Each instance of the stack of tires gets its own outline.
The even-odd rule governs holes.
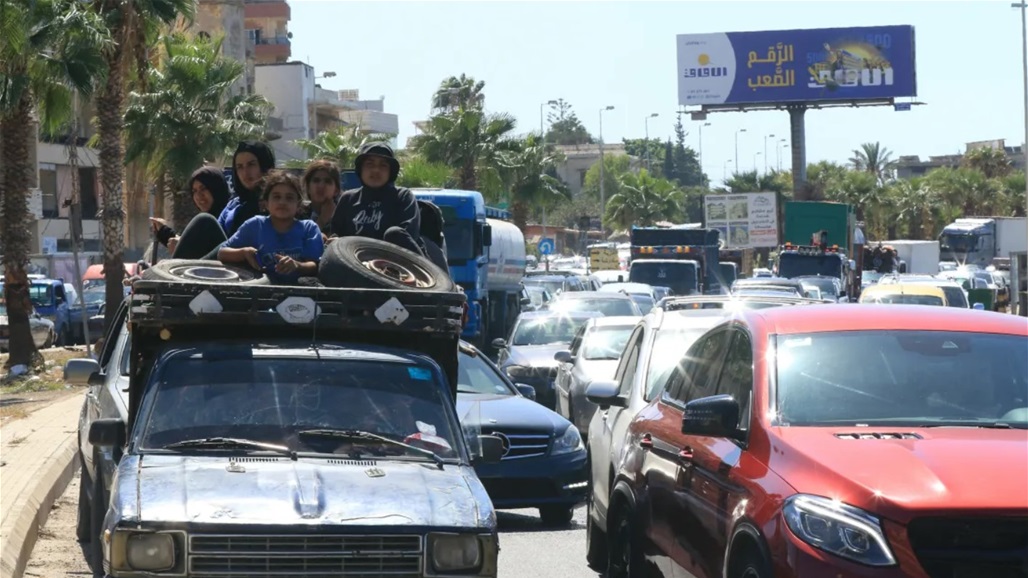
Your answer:
[[[300,278],[300,285],[340,288],[408,290],[440,292],[460,291],[447,272],[425,257],[387,242],[361,237],[334,238],[327,246],[320,262],[318,276],[314,278]],[[169,259],[159,262],[142,273],[143,279],[222,285],[226,284],[263,285],[271,284],[266,276],[249,268],[223,264],[218,261]]]

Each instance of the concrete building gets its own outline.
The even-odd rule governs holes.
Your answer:
[[[254,50],[248,38],[245,26],[245,0],[199,0],[196,14],[191,30],[198,34],[206,34],[210,36],[223,35],[222,55],[245,64],[246,68],[245,78],[237,84],[237,90],[252,94],[254,89]]]
[[[557,174],[567,185],[569,190],[574,197],[580,194],[585,184],[585,178],[588,170],[600,160],[599,144],[584,144],[582,145],[559,145],[555,147],[564,154],[565,160],[557,169]],[[622,143],[604,144],[603,155],[622,156],[627,154]]]
[[[922,176],[935,169],[945,167],[955,168],[960,166],[963,159],[963,154],[931,155],[924,161],[917,155],[908,155],[900,156],[896,162],[896,174],[898,179],[907,179]],[[1009,159],[1014,169],[1024,171],[1025,167],[1024,145],[1020,146],[1007,146],[1004,139],[988,140],[966,143],[964,154],[975,149],[985,147],[1004,151]]]
[[[256,64],[277,64],[286,63],[291,56],[291,34],[288,30],[288,24],[291,14],[289,4],[284,0],[244,0],[245,30],[248,40],[254,51],[254,57]]]

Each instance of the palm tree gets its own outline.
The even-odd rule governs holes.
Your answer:
[[[110,325],[124,296],[122,284],[124,273],[124,238],[125,212],[123,208],[124,151],[122,142],[123,138],[127,72],[133,69],[144,83],[147,75],[143,72],[149,68],[148,47],[160,27],[173,24],[180,16],[191,21],[195,12],[196,0],[92,0],[92,8],[104,21],[113,43],[105,52],[106,76],[96,100],[98,142],[102,196],[101,223],[106,281],[105,327]]]
[[[484,108],[484,81],[478,81],[462,73],[459,78],[452,76],[444,80],[434,94],[432,100],[432,110],[439,112],[444,112],[456,109],[466,109],[471,108],[480,109]]]
[[[633,225],[648,226],[662,220],[673,221],[680,219],[685,194],[673,183],[664,179],[654,177],[644,169],[637,173],[629,173],[622,176],[619,191],[608,200],[603,221],[612,228],[626,229]]]
[[[453,176],[453,170],[444,164],[436,163],[430,163],[418,155],[407,155],[400,155],[400,173],[396,182],[397,186],[412,188],[449,188],[456,185],[456,181]]]
[[[478,190],[479,177],[482,172],[502,169],[504,162],[504,153],[514,150],[516,143],[509,137],[516,125],[515,118],[506,114],[488,114],[478,109],[460,109],[452,112],[433,116],[430,120],[428,131],[413,138],[412,149],[430,162],[446,164],[456,170],[459,186],[466,190]]]
[[[932,187],[928,179],[924,178],[915,178],[909,180],[899,181],[892,185],[896,196],[899,210],[897,217],[901,220],[905,220],[908,224],[908,237],[916,239],[926,239],[934,236],[937,220],[935,216],[942,203],[942,199],[940,193]]]
[[[849,161],[857,171],[867,172],[875,176],[878,182],[884,184],[891,176],[895,163],[891,158],[892,153],[887,148],[876,143],[863,143],[859,149],[853,151],[853,156]]]
[[[517,150],[511,151],[507,158],[509,167],[506,173],[507,188],[511,193],[510,207],[514,224],[524,231],[527,224],[530,206],[551,206],[556,202],[569,199],[569,193],[565,184],[558,178],[550,174],[563,159],[563,155],[552,146],[547,144],[537,135],[531,135],[518,144]]]
[[[968,168],[975,169],[983,173],[986,178],[991,178],[1004,177],[1011,173],[1013,166],[1011,161],[1004,150],[985,146],[972,149],[963,155],[961,166]]]
[[[164,55],[159,68],[150,68],[145,91],[131,92],[124,120],[127,135],[126,162],[142,161],[153,178],[162,184],[162,193],[174,195],[174,222],[179,231],[197,211],[185,187],[192,171],[207,162],[222,158],[238,141],[263,137],[272,105],[261,95],[233,94],[233,87],[245,72],[243,64],[221,55],[222,39],[189,38],[179,34],[164,37]]]
[[[312,160],[323,159],[333,161],[343,170],[353,169],[356,157],[361,147],[370,142],[383,141],[389,141],[396,135],[380,133],[369,133],[362,130],[360,124],[353,124],[336,128],[332,130],[319,133],[314,139],[299,139],[293,142]],[[300,160],[291,160],[286,165],[292,168],[305,168],[309,161]]]
[[[105,28],[92,13],[82,10],[74,0],[37,0],[29,3],[7,3],[0,11],[0,26],[4,41],[0,45],[0,161],[2,174],[0,243],[4,268],[4,291],[10,327],[10,354],[8,365],[29,365],[38,358],[29,327],[30,302],[26,269],[30,247],[28,199],[30,176],[35,169],[31,159],[30,148],[35,146],[33,107],[35,102],[43,131],[54,134],[73,113],[74,91],[89,95],[94,78],[102,78],[104,70],[101,52],[109,43]]]

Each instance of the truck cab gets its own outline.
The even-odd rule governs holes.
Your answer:
[[[60,346],[67,345],[73,337],[74,331],[71,320],[71,308],[77,297],[74,287],[60,279],[53,279],[36,277],[30,279],[29,296],[36,313],[42,318],[50,320],[53,324],[56,345]],[[0,295],[3,295],[3,283],[0,281]]]
[[[787,242],[778,252],[777,273],[779,277],[791,279],[801,277],[831,277],[839,280],[844,290],[840,296],[841,300],[851,300],[857,293],[853,288],[855,281],[854,262],[846,258],[837,245],[828,246],[823,244],[803,245],[793,245]]]
[[[996,254],[996,220],[988,218],[960,218],[945,226],[939,237],[940,249],[940,261],[952,261],[960,265],[977,265],[984,267],[991,263]]]
[[[629,270],[629,281],[669,287],[678,295],[709,294],[719,294],[722,290],[719,265],[719,232],[715,229],[702,229],[635,227],[630,230],[631,246],[631,262]]]

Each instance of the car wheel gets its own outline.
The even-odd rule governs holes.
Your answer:
[[[423,256],[387,242],[363,237],[345,237],[336,239],[328,245],[320,262],[318,276],[326,286],[335,287],[452,292],[458,290],[448,273]]]
[[[92,483],[88,476],[83,459],[80,454],[79,458],[80,464],[80,484],[77,509],[77,520],[76,535],[79,542],[85,544],[91,541],[92,524],[91,515],[91,503],[89,499],[89,489]]]
[[[548,526],[561,527],[569,525],[572,520],[574,512],[573,508],[569,506],[559,505],[544,506],[539,508],[541,519],[544,525]]]
[[[48,332],[47,337],[43,344],[43,349],[48,349],[53,347],[55,339],[54,333],[51,328]]]
[[[248,268],[224,264],[218,261],[204,260],[168,259],[159,262],[143,272],[141,279],[152,280],[183,282],[211,285],[267,285],[271,283],[267,277]]]
[[[644,574],[644,561],[638,532],[635,521],[635,515],[630,506],[624,505],[619,507],[614,517],[608,519],[609,526],[612,530],[611,538],[608,542],[608,578],[642,578]]]
[[[66,328],[62,327],[57,333],[55,340],[55,345],[58,347],[63,347],[67,345],[67,333]]]
[[[586,560],[589,567],[599,572],[605,571],[607,566],[609,556],[607,543],[605,534],[596,525],[592,517],[592,503],[591,499],[587,505],[586,524],[586,535],[587,547]]]
[[[91,501],[89,563],[95,578],[104,578],[102,536],[104,519],[106,515],[107,503],[103,483],[102,475],[98,467],[93,482],[93,497]],[[99,460],[94,463],[99,464]]]
[[[772,574],[771,570],[766,560],[761,556],[753,551],[752,548],[747,548],[738,558],[730,563],[730,569],[728,578],[771,578]]]

